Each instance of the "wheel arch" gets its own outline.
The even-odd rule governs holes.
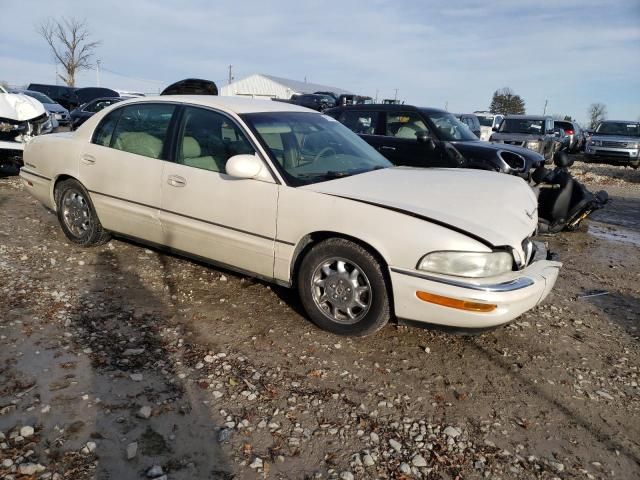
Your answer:
[[[57,204],[55,196],[55,192],[58,185],[62,182],[71,179],[75,180],[80,183],[79,179],[74,176],[69,174],[64,173],[56,176],[51,183],[51,190],[50,195],[51,199],[51,203],[53,206],[54,210],[57,210]]]
[[[323,241],[332,238],[341,238],[352,242],[367,250],[380,263],[387,287],[390,306],[390,310],[394,315],[394,304],[392,282],[388,267],[388,263],[379,250],[369,243],[361,239],[344,233],[327,230],[321,230],[306,234],[297,244],[293,254],[290,266],[290,279],[292,288],[296,288],[297,282],[297,278],[301,262],[305,256],[314,246]]]

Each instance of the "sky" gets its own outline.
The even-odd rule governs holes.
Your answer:
[[[157,92],[173,81],[188,77],[208,78],[220,86],[226,83],[230,63],[236,80],[257,72],[328,85],[379,98],[393,98],[395,93],[408,104],[443,108],[463,113],[487,109],[494,91],[507,86],[524,99],[528,114],[541,114],[547,101],[547,114],[569,115],[586,124],[588,106],[595,101],[606,104],[609,119],[635,120],[640,118],[640,0],[617,0],[610,2],[586,0],[487,0],[481,1],[335,0],[235,0],[129,1],[89,2],[85,0],[10,1],[0,0],[0,80],[16,86],[34,83],[55,83],[56,66],[46,43],[36,32],[37,26],[48,18],[73,17],[86,20],[94,39],[102,42],[95,53],[102,66],[100,85],[123,90]],[[95,86],[97,81],[94,69],[79,74],[77,86]]]

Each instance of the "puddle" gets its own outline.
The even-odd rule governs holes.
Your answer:
[[[591,222],[588,227],[588,233],[598,238],[610,241],[629,243],[640,247],[640,233],[635,231],[602,226],[602,224]]]

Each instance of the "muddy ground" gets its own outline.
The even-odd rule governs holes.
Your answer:
[[[509,479],[640,478],[640,349],[640,170],[577,164],[572,170],[593,189],[607,189],[614,202],[595,214],[584,230],[546,238],[564,263],[559,281],[546,303],[505,327],[477,336],[461,336],[432,329],[390,325],[371,338],[345,340],[319,330],[303,316],[293,292],[120,240],[95,249],[78,249],[65,239],[54,216],[30,197],[15,177],[0,179],[0,479],[105,479],[167,478],[172,479],[349,478]]]

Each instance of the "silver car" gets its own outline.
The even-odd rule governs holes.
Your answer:
[[[594,132],[587,144],[585,151],[585,161],[596,163],[606,163],[616,165],[627,165],[637,168],[640,166],[640,122],[634,121],[620,121],[608,120],[600,123]]]

